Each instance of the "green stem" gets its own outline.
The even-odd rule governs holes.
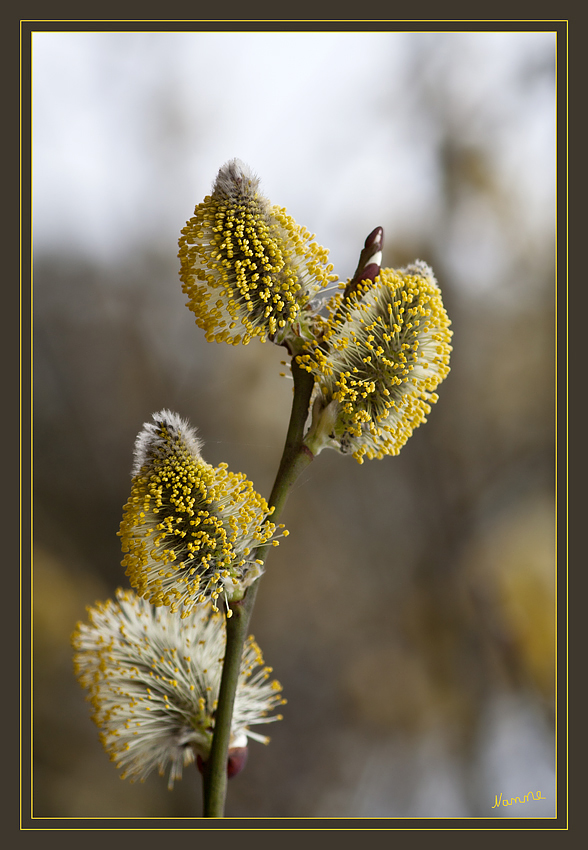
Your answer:
[[[250,586],[242,600],[230,603],[232,616],[226,620],[226,647],[210,756],[203,769],[204,817],[224,817],[224,811],[227,783],[227,764],[233,707],[239,676],[244,642],[246,637],[259,583],[259,579]],[[291,416],[282,457],[268,504],[274,508],[271,518],[275,523],[280,515],[292,486],[300,474],[314,458],[309,449],[303,445],[304,428],[314,381],[309,373],[299,368],[294,357],[292,363],[292,373],[294,381],[294,395]],[[270,547],[266,546],[255,552],[255,557],[265,561]]]

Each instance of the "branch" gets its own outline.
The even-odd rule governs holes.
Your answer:
[[[224,811],[227,783],[227,761],[230,742],[233,707],[239,676],[244,642],[246,637],[259,583],[259,579],[250,586],[242,600],[230,603],[232,616],[226,620],[226,646],[211,752],[208,760],[203,767],[204,805],[204,817],[224,817]],[[300,369],[293,357],[292,364],[292,373],[294,381],[294,395],[291,415],[284,450],[273,488],[268,503],[270,508],[274,508],[271,518],[273,523],[279,518],[291,488],[300,474],[311,462],[314,456],[302,442],[314,379],[307,371]],[[265,561],[270,546],[256,551],[255,557]]]

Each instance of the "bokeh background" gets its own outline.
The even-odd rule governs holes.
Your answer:
[[[201,810],[200,774],[189,769],[172,794],[157,775],[137,786],[121,781],[104,753],[73,671],[69,636],[88,605],[126,583],[116,531],[128,495],[134,436],[154,410],[171,407],[199,428],[207,461],[244,472],[267,497],[276,471],[289,415],[291,383],[279,375],[283,349],[256,342],[241,348],[206,343],[181,295],[176,254],[178,233],[226,160],[238,155],[262,177],[262,191],[318,236],[343,281],[353,273],[366,234],[381,224],[386,235],[383,265],[397,267],[419,257],[435,269],[454,328],[452,369],[426,425],[418,429],[397,457],[362,464],[325,450],[299,481],[282,516],[292,534],[270,558],[251,626],[289,701],[267,747],[252,742],[247,770],[230,782],[227,817],[461,817],[554,815],[554,359],[555,33],[40,33],[33,35],[34,327],[34,814],[39,817],[199,817]],[[532,791],[545,800],[493,811],[495,795],[520,796]]]

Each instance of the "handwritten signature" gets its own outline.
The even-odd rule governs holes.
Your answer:
[[[530,792],[521,799],[520,797],[511,797],[510,800],[502,799],[502,791],[499,799],[498,795],[495,795],[495,803],[491,808],[498,808],[501,804],[504,806],[508,806],[528,802],[530,798],[535,801],[548,799],[542,796],[540,790],[537,797],[533,792]]]

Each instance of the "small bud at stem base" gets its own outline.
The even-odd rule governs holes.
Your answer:
[[[227,776],[229,779],[235,776],[242,771],[246,764],[248,756],[248,747],[234,747],[229,749],[227,763]],[[197,767],[200,773],[204,775],[204,768],[206,763],[198,753],[196,760]]]

